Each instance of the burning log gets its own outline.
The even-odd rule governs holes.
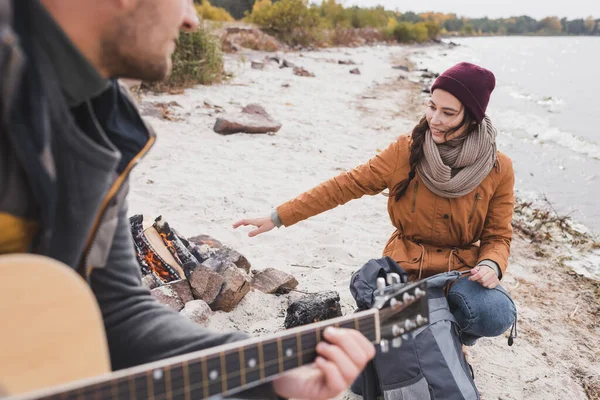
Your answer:
[[[182,241],[170,227],[168,223],[160,215],[155,221],[153,225],[161,236],[168,249],[183,268],[186,276],[189,277],[189,273],[198,265],[200,264],[199,260],[191,253]]]
[[[140,262],[142,273],[147,275],[151,271],[155,273],[163,282],[168,282],[181,279],[181,276],[176,267],[176,261],[171,264],[164,259],[164,255],[159,255],[155,248],[151,244],[143,227],[143,215],[134,215],[130,220],[134,242],[136,247],[136,256]]]

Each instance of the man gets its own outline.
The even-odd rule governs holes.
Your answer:
[[[102,311],[113,369],[120,369],[240,339],[240,334],[218,334],[204,329],[158,304],[142,285],[129,230],[126,201],[129,174],[133,166],[152,146],[154,135],[115,79],[120,77],[144,80],[162,80],[171,70],[171,58],[180,29],[195,30],[198,22],[190,0],[0,0],[0,234],[0,253],[31,252],[52,257],[72,267],[88,279]],[[290,372],[269,385],[244,393],[245,397],[271,398],[275,396],[318,399],[333,397],[348,387],[375,353],[373,346],[355,330],[333,330],[324,335],[330,344],[320,343],[315,367]]]

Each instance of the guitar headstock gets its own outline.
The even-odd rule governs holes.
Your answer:
[[[429,319],[429,314],[427,290],[427,284],[423,281],[412,283],[401,283],[399,275],[395,273],[389,273],[387,279],[378,278],[377,284],[378,288],[374,293],[375,301],[373,307],[379,309],[381,339],[380,344],[382,352],[388,352],[390,347],[397,348],[401,346],[403,338],[406,339],[408,333],[428,323]]]

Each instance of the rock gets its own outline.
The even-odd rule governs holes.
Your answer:
[[[295,64],[284,59],[283,59],[281,63],[280,68],[297,68]]]
[[[246,273],[250,273],[251,265],[247,259],[247,258],[242,255],[236,251],[226,246],[224,246],[202,263],[204,265],[210,268],[215,271],[222,269],[226,265],[230,263],[235,265],[237,267],[243,269]]]
[[[190,301],[194,300],[194,299],[189,281],[186,278],[181,280],[174,281],[166,284],[164,286],[171,288],[179,297],[184,304]]]
[[[245,271],[233,265],[231,265],[223,270],[222,273],[224,284],[219,294],[211,306],[214,311],[219,310],[229,312],[236,306],[249,291],[251,287],[250,279]]]
[[[407,66],[401,65],[396,65],[391,68],[404,71],[409,72],[409,68]]]
[[[430,72],[425,72],[421,74],[421,77],[428,79],[438,78],[439,74]]]
[[[253,287],[267,294],[282,293],[287,293],[292,289],[296,288],[299,282],[291,275],[273,268],[268,268],[259,272],[253,276],[252,283]]]
[[[263,62],[255,61],[251,61],[251,67],[252,69],[263,70],[265,64]]]
[[[192,237],[187,240],[199,246],[206,244],[207,245],[214,248],[220,248],[223,246],[221,242],[215,239],[208,235],[197,235],[199,236]]]
[[[309,77],[315,77],[315,74],[312,73],[301,67],[294,67],[293,72],[294,74],[298,76]]]
[[[341,308],[339,302],[340,298],[338,293],[334,291],[327,291],[304,297],[290,305],[287,310],[287,314],[284,323],[286,329],[342,316]]]
[[[161,280],[152,273],[143,276],[142,279],[142,285],[147,288],[151,290],[161,286],[162,282]]]
[[[151,290],[151,294],[161,303],[175,310],[175,311],[179,311],[184,308],[184,304],[179,296],[172,288],[165,285]]]
[[[241,113],[229,114],[224,115],[218,118],[213,129],[216,132],[221,134],[246,133],[261,133],[278,132],[282,125],[276,121],[260,106],[255,104],[245,106]]]
[[[209,258],[213,256],[218,250],[218,248],[211,247],[205,244],[205,245],[198,246],[192,243],[189,248],[191,253],[195,256],[197,260],[201,263],[205,261]]]
[[[190,273],[189,282],[192,294],[195,299],[202,300],[209,304],[213,303],[219,294],[224,283],[223,278],[220,274],[203,265],[202,264]]]
[[[357,64],[353,61],[351,60],[340,60],[339,59],[338,64],[343,65],[354,65]]]
[[[350,70],[350,73],[353,74],[360,75],[361,73],[359,69],[357,68]]]
[[[207,326],[209,319],[213,312],[209,306],[205,301],[201,300],[193,300],[186,303],[184,307],[180,312],[180,313],[188,318],[192,321],[198,324],[202,325]]]

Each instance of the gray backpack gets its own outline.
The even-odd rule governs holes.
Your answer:
[[[368,400],[374,400],[381,396],[386,400],[431,400],[435,399],[454,400],[479,400],[479,395],[473,379],[472,371],[463,353],[458,333],[458,326],[449,308],[444,291],[446,285],[460,278],[461,274],[456,271],[440,274],[427,279],[429,302],[429,323],[403,338],[402,345],[398,348],[390,347],[387,352],[383,352],[378,344],[376,357],[353,384],[350,390]],[[350,289],[360,309],[371,307],[369,300],[376,289],[376,279],[390,272],[398,273],[404,283],[408,279],[406,274],[389,256],[381,259],[371,260],[351,277]]]

